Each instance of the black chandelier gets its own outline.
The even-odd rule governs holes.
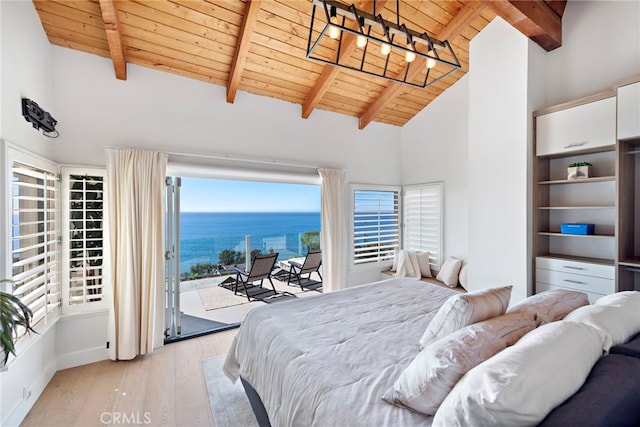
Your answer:
[[[376,1],[373,2],[373,13],[369,13],[333,0],[313,0],[313,5],[306,58],[324,63],[383,78],[420,88],[425,88],[461,68],[460,64],[448,41],[441,41],[429,36],[424,32],[415,31],[400,23],[399,0],[396,0],[396,23],[383,19],[380,13],[376,14]]]

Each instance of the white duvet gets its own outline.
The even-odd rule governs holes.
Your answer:
[[[410,278],[394,278],[336,292],[258,307],[248,314],[230,348],[224,366],[225,374],[235,382],[240,376],[254,387],[261,397],[273,426],[397,426],[430,425],[432,418],[389,404],[381,398],[420,350],[419,341],[428,323],[446,299],[453,295],[456,291]]]

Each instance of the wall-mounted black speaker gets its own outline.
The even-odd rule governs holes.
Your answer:
[[[55,132],[55,127],[57,122],[49,113],[44,110],[35,102],[27,98],[22,98],[22,114],[28,122],[32,123],[33,127],[39,130],[42,129],[43,131],[48,133]]]

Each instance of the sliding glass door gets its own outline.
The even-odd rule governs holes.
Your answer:
[[[181,334],[180,297],[180,243],[179,235],[180,227],[180,194],[181,178],[177,177],[167,177],[165,181],[166,187],[166,208],[165,241],[165,279],[166,283],[165,290],[165,340],[176,340]]]

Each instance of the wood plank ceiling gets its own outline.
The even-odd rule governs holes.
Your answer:
[[[312,7],[310,0],[32,0],[50,43],[111,59],[113,63],[115,78],[126,80],[127,63],[134,64],[227,87],[227,102],[233,103],[238,90],[300,104],[302,118],[308,118],[317,108],[358,118],[360,130],[373,121],[401,127],[469,70],[469,41],[498,14],[548,51],[561,45],[561,20],[566,1],[519,1],[497,0],[475,1],[399,1],[401,20],[411,28],[450,42],[463,68],[431,86],[421,89],[312,61],[305,58]],[[377,8],[384,4],[382,16],[394,22],[397,2],[378,0]],[[355,1],[356,7],[362,10],[372,10],[372,0]]]

